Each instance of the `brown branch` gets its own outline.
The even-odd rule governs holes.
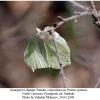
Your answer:
[[[59,18],[60,22],[54,23],[54,25],[50,27],[52,28],[46,31],[49,31],[53,34],[51,34],[53,38],[56,51],[59,63],[62,76],[64,87],[66,87],[65,77],[63,69],[61,60],[58,50],[55,38],[54,37],[53,33],[56,28],[58,28],[58,27],[66,22],[73,20],[82,16],[88,15],[92,15],[95,19],[94,23],[99,27],[100,27],[100,21],[99,14],[96,9],[93,1],[91,1],[91,4],[92,8],[90,7],[85,6],[87,7],[85,7],[73,1],[68,1],[70,2],[81,8],[85,10],[84,12],[79,12],[75,14],[77,15],[74,15],[68,18],[63,18],[60,16],[58,16],[58,20]],[[98,86],[100,83],[100,79],[99,77],[98,81],[94,87],[94,88],[98,87]]]
[[[66,88],[66,78],[64,74],[62,63],[62,61],[60,57],[59,51],[57,45],[54,35],[54,30],[52,28],[50,32],[53,38],[54,44],[56,51],[57,56],[58,58],[60,69],[62,77],[64,88]]]
[[[87,15],[91,15],[93,14],[88,12],[90,11],[83,11],[85,12],[80,12],[80,15],[74,15],[68,18],[63,19],[63,21],[60,21],[58,24],[58,25],[55,29],[64,23],[75,19],[82,16]]]
[[[74,1],[68,1],[71,3],[80,8],[84,10],[86,10],[86,8],[82,5]]]
[[[93,1],[90,1],[92,9],[95,11],[96,11],[95,5]]]
[[[100,28],[100,15],[98,11],[96,10],[95,5],[93,1],[90,1],[92,9],[90,9],[93,17],[94,17],[95,20],[94,23],[96,25]]]
[[[58,16],[58,20],[59,18],[60,22],[53,23],[55,24],[52,26],[51,26],[53,30],[54,30],[66,22],[70,21],[82,16],[88,15],[92,15],[92,13],[88,11],[85,11],[81,12],[79,13],[81,14],[77,14],[67,18],[63,18],[60,16]],[[51,29],[49,29],[43,32],[51,31]],[[56,25],[56,23],[57,23],[57,24]]]

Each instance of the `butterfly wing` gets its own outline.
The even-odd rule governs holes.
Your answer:
[[[44,58],[45,58],[46,54],[46,51],[43,44],[43,40],[42,42],[39,41],[40,40],[35,34],[30,40],[24,53],[24,59],[27,65],[34,71],[35,69],[42,68],[46,68],[47,66],[47,65]],[[42,43],[41,44],[41,50],[41,51],[40,50],[39,47],[40,49],[39,44],[38,42]],[[43,49],[43,52],[41,52],[42,51]]]
[[[24,54],[24,57],[25,61],[29,67],[33,70],[40,68],[47,68],[51,67],[56,69],[60,69],[59,63],[57,58],[54,44],[53,39],[50,35],[46,40],[44,40],[40,39],[37,35],[34,35],[30,40]],[[59,51],[63,66],[65,66],[69,64],[70,64],[70,50],[65,40],[60,36],[59,36],[56,41],[57,42],[57,46]]]

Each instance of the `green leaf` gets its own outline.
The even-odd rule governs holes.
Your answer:
[[[47,68],[51,67],[55,69],[60,69],[60,68],[57,56],[56,55],[55,47],[54,45],[53,38],[50,36],[45,40],[40,39],[37,35],[34,35],[29,41],[29,42],[26,49],[24,53],[24,59],[27,65],[34,71],[35,69],[42,68]],[[58,48],[62,62],[63,66],[65,66],[71,63],[70,60],[70,50],[65,40],[60,36],[59,36],[56,41],[57,43]]]

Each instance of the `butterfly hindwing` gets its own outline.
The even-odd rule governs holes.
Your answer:
[[[47,66],[46,62],[45,62],[44,58],[41,53],[41,51],[39,47],[39,40],[38,42],[39,39],[35,34],[30,40],[24,54],[24,57],[25,61],[29,67],[33,70],[40,68],[46,68]],[[42,42],[43,42],[43,41],[42,40]],[[44,50],[44,52],[45,52],[45,51]]]

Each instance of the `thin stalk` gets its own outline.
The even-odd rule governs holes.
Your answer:
[[[53,38],[54,44],[56,51],[56,53],[57,55],[60,68],[62,77],[64,88],[66,88],[66,79],[64,73],[62,64],[62,60],[61,60],[59,52],[56,41],[54,35],[54,30],[50,29],[52,30],[50,32]]]
[[[84,10],[86,10],[86,8],[82,5],[74,1],[68,1],[71,3],[80,8]]]
[[[93,10],[96,11],[95,5],[93,1],[90,1],[91,5]]]

